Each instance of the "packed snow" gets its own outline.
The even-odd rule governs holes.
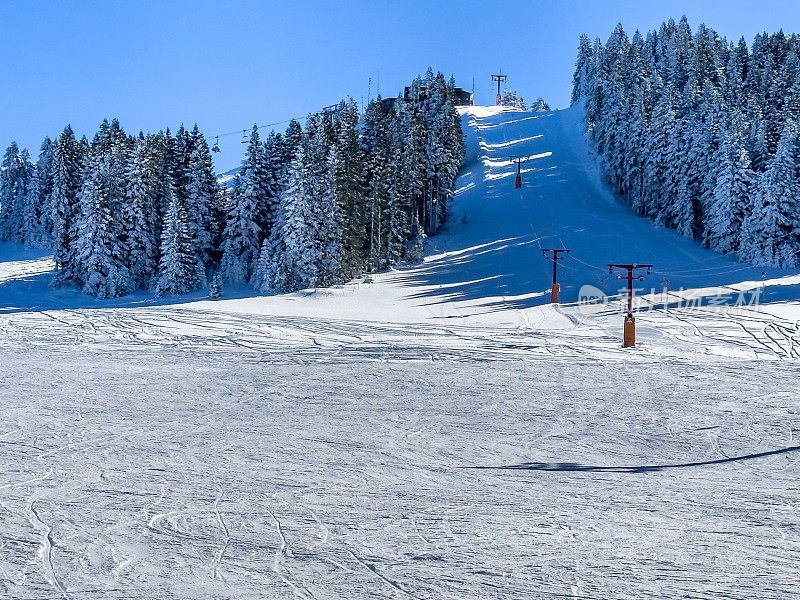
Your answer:
[[[227,288],[221,301],[200,294],[155,300],[143,294],[102,302],[66,288],[50,289],[51,257],[10,246],[0,248],[3,414],[0,442],[0,596],[25,599],[474,598],[787,598],[795,594],[800,537],[797,374],[799,273],[757,269],[731,260],[629,214],[605,189],[585,143],[580,111],[527,112],[495,107],[462,108],[469,152],[458,181],[449,231],[429,240],[427,260],[340,286],[258,298],[247,289]],[[623,303],[607,262],[653,263],[653,273],[638,285],[636,349],[621,349]],[[552,270],[539,248],[570,248],[560,268],[563,305],[549,305]],[[522,166],[523,188],[515,191],[513,154],[531,157]],[[588,288],[607,294],[606,302],[578,303]]]

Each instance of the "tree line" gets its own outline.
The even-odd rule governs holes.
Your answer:
[[[362,115],[352,99],[307,117],[304,128],[294,119],[283,133],[270,132],[262,141],[257,125],[250,133],[245,157],[230,190],[219,185],[208,144],[198,127],[133,136],[126,134],[117,120],[104,121],[92,141],[77,138],[69,125],[54,142],[46,137],[36,162],[13,142],[5,153],[0,174],[0,240],[53,250],[55,265],[54,285],[74,285],[90,295],[107,298],[147,289],[158,295],[183,294],[209,286],[216,296],[222,282],[252,284],[259,292],[279,292],[332,285],[406,261],[420,261],[424,237],[438,233],[448,217],[456,176],[465,152],[460,120],[455,108],[454,83],[429,69],[424,76],[414,79],[405,98],[372,100]]]
[[[741,260],[764,266],[793,267],[800,265],[800,56],[800,36],[779,33],[757,35],[750,47],[743,38],[736,45],[702,24],[693,33],[685,17],[678,22],[671,20],[644,36],[637,31],[630,38],[619,24],[605,44],[581,36],[574,79],[573,102],[583,103],[589,137],[613,191],[635,212],[720,252],[733,253]]]

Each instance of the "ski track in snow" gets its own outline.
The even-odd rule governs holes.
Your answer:
[[[37,530],[42,530],[42,541],[39,553],[42,563],[43,572],[49,584],[65,599],[69,599],[70,596],[57,575],[53,563],[52,554],[53,544],[51,527],[43,522],[35,506],[37,500],[32,497],[28,504],[28,510],[32,518],[31,522]]]
[[[218,524],[224,535],[224,541],[214,560],[213,571],[213,575],[216,580],[218,578],[224,581],[224,576],[220,573],[219,568],[230,541],[230,534],[226,524],[219,510],[219,504],[223,495],[222,489],[214,503],[214,510]]]
[[[155,304],[143,298],[104,304],[46,284],[51,259],[0,245],[0,284],[4,421],[0,437],[0,597],[15,599],[313,599],[614,598],[790,598],[796,592],[800,538],[797,368],[800,357],[798,275],[741,266],[628,214],[604,191],[583,143],[575,110],[535,114],[475,106],[463,112],[469,150],[457,187],[451,231],[430,240],[426,262],[334,288],[273,297]],[[604,264],[625,260],[654,262],[670,289],[646,294],[637,305],[637,349],[620,348],[624,302]],[[539,254],[540,245],[574,249],[561,266],[563,305],[548,306],[551,271]],[[682,307],[690,297],[762,289],[762,305]],[[587,307],[575,302],[584,282],[608,292],[610,302]],[[522,191],[514,191],[510,153],[526,155]]]

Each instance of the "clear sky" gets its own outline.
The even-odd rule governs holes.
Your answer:
[[[471,90],[474,78],[477,104],[494,102],[490,74],[500,69],[509,75],[508,86],[530,101],[541,94],[554,108],[568,105],[578,36],[582,33],[605,40],[618,21],[630,32],[657,27],[666,18],[687,15],[693,28],[702,22],[735,40],[744,35],[749,43],[758,31],[800,31],[800,3],[788,0],[657,2],[633,0],[593,1],[491,1],[450,0],[270,2],[213,0],[131,1],[58,1],[0,3],[2,81],[0,88],[0,146],[15,140],[36,155],[44,135],[56,136],[68,122],[79,133],[91,137],[104,117],[118,117],[129,133],[197,123],[208,136],[304,115],[349,95],[360,102],[370,94],[395,95],[414,76],[429,66],[455,76],[458,84]],[[219,171],[236,166],[242,146],[235,135],[220,139],[224,152],[217,158]]]

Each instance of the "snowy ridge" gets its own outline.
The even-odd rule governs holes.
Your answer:
[[[229,188],[233,187],[235,181],[236,175],[240,172],[241,167],[236,167],[218,175],[217,179],[220,184],[225,188]]]

